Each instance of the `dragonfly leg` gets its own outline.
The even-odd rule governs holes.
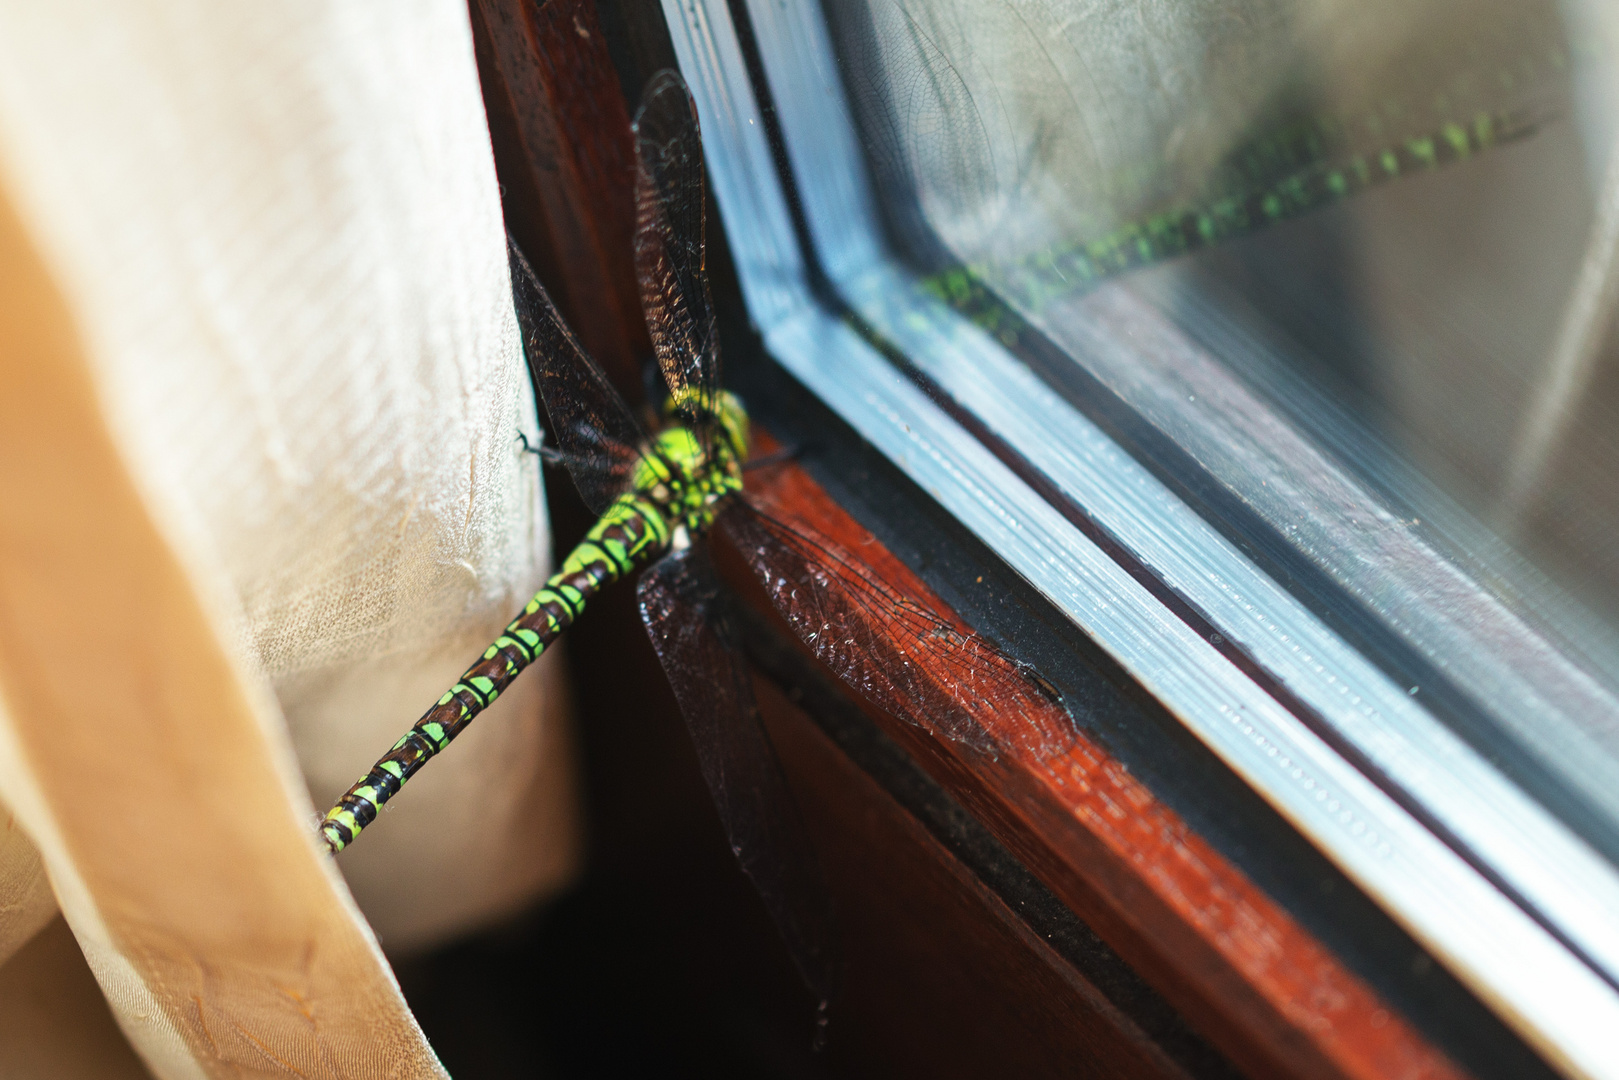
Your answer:
[[[525,453],[533,454],[541,458],[547,465],[555,465],[566,464],[567,459],[562,453],[546,444],[544,430],[542,429],[537,443],[531,444],[524,433],[520,429],[517,437],[522,446]]]

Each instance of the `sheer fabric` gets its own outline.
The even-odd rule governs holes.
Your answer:
[[[512,690],[336,865],[315,849],[314,816],[417,718],[544,579],[549,541],[537,461],[517,441],[536,427],[512,310],[498,192],[464,5],[451,1],[220,6],[177,0],[0,5],[0,795],[8,828],[0,833],[0,963],[27,945],[59,905],[120,1024],[155,1075],[441,1076],[378,948],[413,950],[516,910],[567,879],[577,855],[571,776],[550,663]]]

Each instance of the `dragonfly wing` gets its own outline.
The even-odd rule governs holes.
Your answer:
[[[738,502],[720,520],[764,586],[775,608],[816,656],[865,699],[914,726],[937,730],[951,739],[994,758],[1003,749],[1042,760],[1066,750],[1074,742],[1073,722],[1049,685],[982,636],[960,628],[895,592],[865,563],[806,526],[787,526],[748,504]]]
[[[631,474],[640,454],[643,434],[630,409],[594,360],[588,355],[563,320],[516,243],[507,236],[514,297],[525,354],[536,387],[553,429],[550,434],[578,489],[593,513],[600,513],[630,485]]]
[[[635,264],[654,352],[681,421],[706,437],[720,381],[717,332],[705,266],[705,223],[706,201],[701,140],[695,104],[681,76],[670,69],[656,74],[646,88],[634,122],[637,151]]]
[[[726,598],[705,548],[699,546],[665,558],[644,572],[637,591],[642,617],[684,715],[703,772],[734,853],[763,900],[805,982],[825,1006],[832,993],[835,967],[830,897],[809,835],[758,713],[747,666],[725,606]]]

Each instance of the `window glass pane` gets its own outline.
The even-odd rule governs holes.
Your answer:
[[[1426,167],[1534,135],[1548,120],[1566,115],[1569,57],[1557,5],[1543,0],[1072,0],[1038,4],[954,0],[832,0],[834,25],[842,31],[843,65],[889,197],[915,203],[912,244],[934,238],[973,267],[1027,299],[1233,236]]]
[[[1153,458],[1160,472],[1205,470],[1219,489],[1183,476],[1190,498],[1317,610],[1335,590],[1345,609],[1382,625],[1486,714],[1495,708],[1515,737],[1591,793],[1614,789],[1619,767],[1619,539],[1619,341],[1612,340],[1619,183],[1614,141],[1619,15],[1606,0],[825,0],[841,71],[891,240],[935,290],[1027,357],[1053,344],[1184,453]],[[1157,310],[1220,363],[1216,373],[1179,354],[1128,366],[1098,343],[1109,333],[1129,333],[1132,304]],[[1570,666],[1553,669],[1503,626],[1557,652]],[[1568,690],[1560,706],[1531,717],[1523,702]],[[1151,445],[1110,415],[1125,444],[1152,458]],[[1503,672],[1520,677],[1516,698],[1488,681]],[[1457,580],[1488,598],[1474,609]],[[1100,407],[1069,387],[1081,410]],[[1319,566],[1319,582],[1291,568]]]

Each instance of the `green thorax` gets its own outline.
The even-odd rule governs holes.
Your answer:
[[[632,491],[653,503],[665,515],[672,530],[682,527],[694,536],[707,531],[725,499],[742,489],[741,463],[747,452],[749,425],[746,412],[736,395],[722,391],[713,405],[706,428],[713,434],[707,447],[690,426],[673,426],[660,431],[651,441],[632,475]]]

